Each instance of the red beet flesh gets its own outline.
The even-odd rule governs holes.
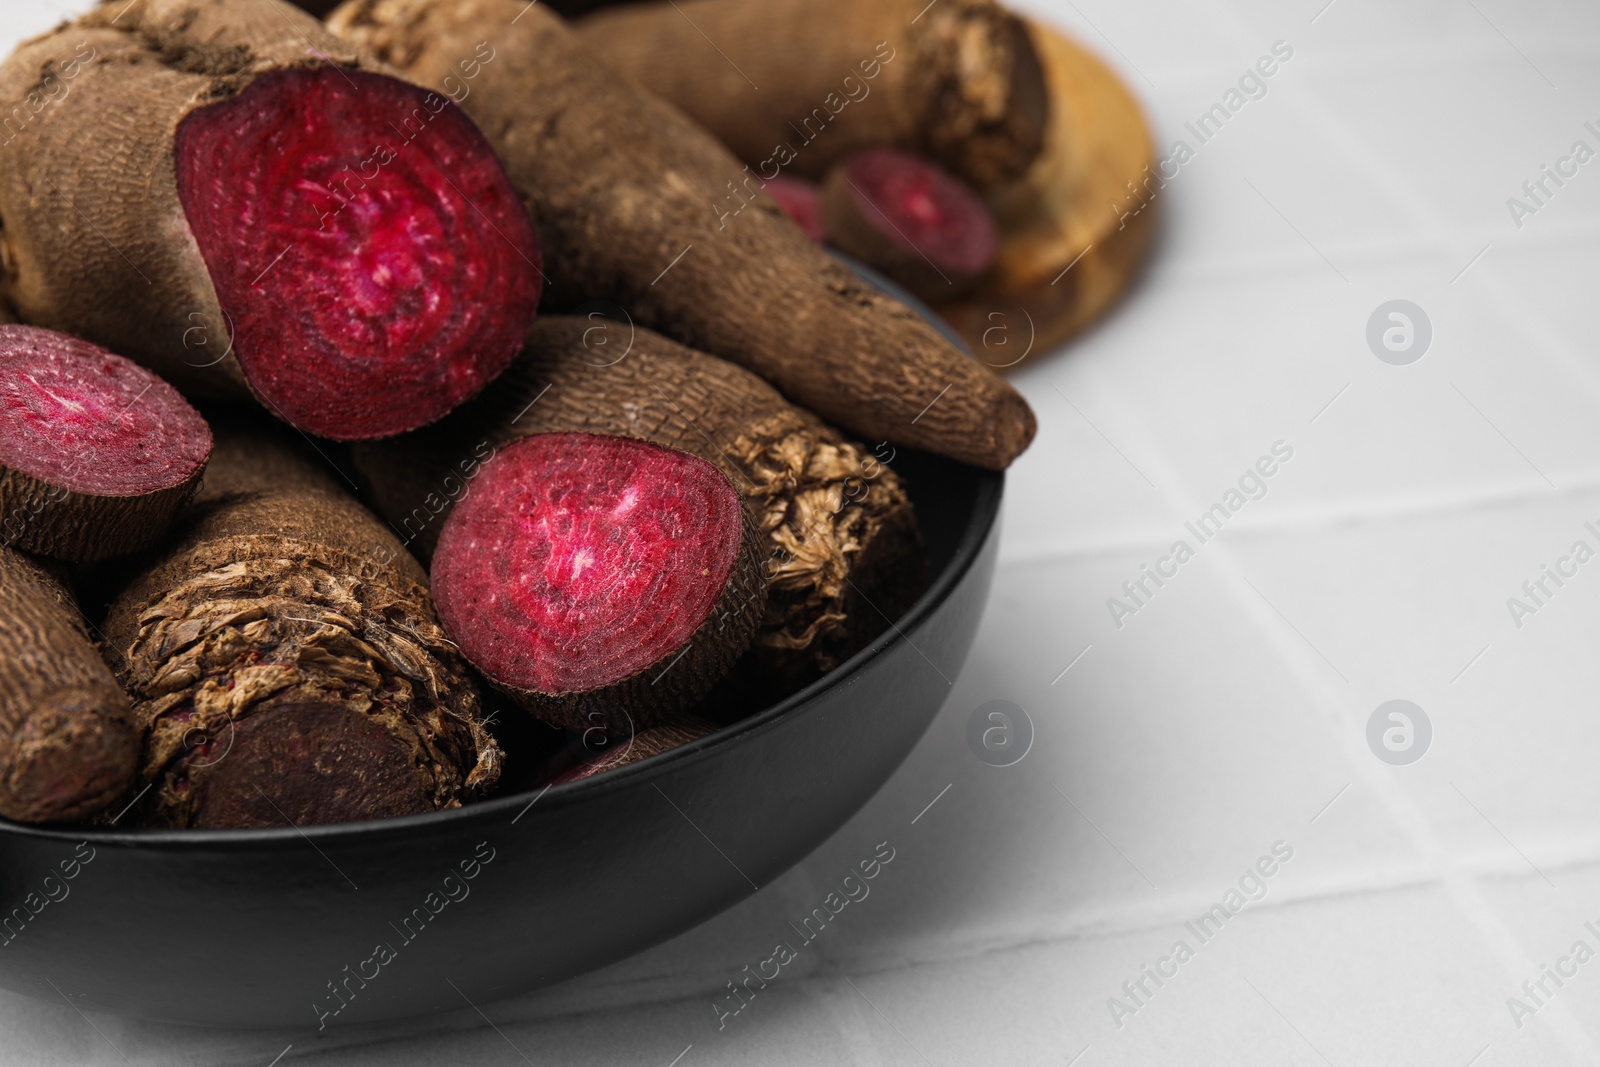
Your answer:
[[[252,390],[282,417],[304,431],[344,440],[388,436],[434,422],[509,366],[533,318],[540,296],[540,254],[531,221],[482,134],[452,102],[392,78],[325,66],[266,73],[234,98],[190,112],[178,128],[175,150],[178,196],[232,330],[234,354]]]
[[[677,654],[709,616],[723,594],[740,553],[743,530],[739,495],[717,468],[699,458],[631,439],[582,434],[548,434],[526,437],[505,448],[485,466],[444,527],[432,565],[433,591],[441,619],[465,656],[492,681],[515,690],[552,695],[589,692],[618,683]]]
[[[765,191],[776,200],[785,213],[815,242],[821,244],[826,240],[821,215],[821,187],[816,182],[781,175],[765,181]]]
[[[956,275],[971,276],[981,274],[994,262],[998,249],[998,238],[993,218],[982,200],[963,182],[936,165],[912,153],[890,148],[874,148],[858,151],[847,161],[845,173],[861,217],[888,241]]]
[[[54,331],[28,326],[0,325],[0,465],[54,486],[92,496],[141,496],[178,486],[194,476],[210,456],[212,441],[208,425],[188,403],[159,377],[128,360],[89,343]]]

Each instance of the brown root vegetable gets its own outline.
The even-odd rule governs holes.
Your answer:
[[[78,821],[100,813],[127,791],[135,776],[139,748],[127,698],[87,636],[70,593],[54,574],[15,550],[0,546],[0,817],[31,823]]]
[[[991,470],[1004,467],[1026,447],[1036,429],[1032,413],[1019,394],[980,364],[962,355],[914,312],[872,288],[809,241],[718,143],[675,110],[595,63],[555,15],[513,0],[351,0],[331,15],[330,25],[424,85],[448,78],[492,26],[495,58],[480,68],[461,104],[481,124],[533,212],[547,254],[553,299],[570,308],[588,299],[616,299],[639,322],[756,371],[792,399],[856,435],[937,452]],[[747,180],[750,200],[718,207],[734,180]]]
[[[87,562],[146,549],[164,533],[197,488],[213,443],[206,421],[167,383],[128,360],[83,341],[37,327],[0,325],[0,541],[35,553],[73,562]]]
[[[871,146],[894,146],[926,154],[980,189],[1019,179],[1041,152],[1050,106],[1040,63],[1021,19],[990,0],[699,0],[678,3],[638,3],[597,13],[578,21],[574,31],[605,63],[686,112],[765,178],[781,169],[816,178],[852,151]]]
[[[779,685],[792,686],[824,673],[854,654],[908,608],[922,589],[925,566],[913,508],[901,482],[880,457],[788,401],[752,373],[643,329],[607,320],[596,313],[588,318],[542,316],[531,331],[523,354],[495,386],[442,423],[399,439],[357,445],[353,456],[380,510],[410,543],[429,553],[454,502],[473,491],[482,461],[510,441],[532,433],[581,432],[625,435],[696,454],[718,465],[743,496],[763,539],[762,554],[769,593],[753,656]]]
[[[784,212],[806,235],[819,244],[826,240],[821,213],[822,189],[818,184],[805,179],[781,176],[764,181],[764,191],[776,201]]]
[[[498,451],[454,510],[441,533],[431,567],[440,618],[468,661],[524,708],[548,722],[581,729],[598,712],[611,726],[653,724],[701,699],[748,648],[765,604],[757,532],[745,516],[738,493],[718,468],[696,456],[627,437],[574,433],[530,435]]]
[[[1152,246],[1167,196],[1162,163],[1147,116],[1120,74],[1072,37],[1038,20],[1028,26],[1045,71],[1053,109],[1043,153],[1022,181],[986,196],[1000,229],[1000,251],[995,267],[971,295],[939,307],[939,314],[964,335],[978,359],[1000,370],[1058,349],[1065,340],[1097,321],[1129,290]]]
[[[267,435],[244,432],[221,436],[202,491],[176,542],[116,596],[105,624],[106,643],[120,678],[133,696],[136,722],[143,731],[143,780],[155,786],[137,810],[141,824],[174,827],[277,827],[404,815],[452,807],[485,791],[498,777],[501,754],[481,722],[477,692],[435,616],[422,569],[388,530],[311,462]]]
[[[923,300],[937,303],[968,292],[994,263],[999,245],[994,221],[983,202],[960,181],[926,160],[896,149],[882,148],[858,151],[832,169],[825,184],[820,215],[829,241],[842,251],[879,270]]]
[[[274,414],[307,432],[342,440],[387,436],[433,421],[493,379],[514,356],[540,299],[539,254],[531,222],[482,134],[445,95],[386,75],[302,12],[259,0],[144,0],[99,8],[21,47],[0,68],[0,110],[7,114],[8,162],[0,171],[0,293],[22,320],[83,336],[146,364],[187,392],[214,397],[254,394]]]

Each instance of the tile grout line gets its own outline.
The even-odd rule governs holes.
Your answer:
[[[1393,822],[1440,874],[1443,886],[1460,913],[1483,937],[1511,986],[1533,956],[1489,903],[1471,875],[1463,871],[1417,803],[1391,776],[1378,773],[1382,765],[1357,749],[1358,735],[1341,702],[1330,698],[1328,688],[1320,680],[1320,669],[1310,665],[1302,648],[1286,643],[1281,629],[1265,630],[1266,639],[1279,649],[1281,661],[1297,687],[1317,706],[1324,724],[1336,728],[1339,747],[1351,769],[1383,806]],[[1425,224],[1421,237],[1448,249],[1447,229],[1433,207],[1407,192],[1404,183],[1340,120],[1315,98],[1288,94],[1288,108],[1308,120],[1302,127],[1314,131],[1331,143],[1351,149],[1346,155],[1366,170],[1382,194]],[[1553,1027],[1564,1045],[1585,1060],[1600,1059],[1600,1051],[1563,1004],[1553,1004]],[[1221,24],[1232,28],[1232,38],[1242,43],[1249,35],[1239,17],[1224,5],[1212,4]],[[1227,545],[1219,544],[1212,558],[1234,580],[1245,576]],[[1600,379],[1592,372],[1579,375],[1589,392],[1600,399]],[[1490,286],[1492,300],[1499,306],[1501,286]],[[1517,326],[1507,322],[1498,309],[1492,315],[1501,326]],[[1495,269],[1492,262],[1481,267],[1478,276]],[[1571,352],[1559,352],[1568,364],[1573,363]],[[1156,449],[1157,461],[1165,465],[1165,453]],[[1248,610],[1260,611],[1254,603]]]

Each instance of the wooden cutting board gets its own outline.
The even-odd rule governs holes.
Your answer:
[[[1051,125],[1041,157],[1021,181],[987,197],[1000,225],[1001,245],[996,268],[975,294],[935,307],[967,340],[978,358],[1002,370],[1051,350],[1098,319],[1129,288],[1150,246],[1162,200],[1161,179],[1151,133],[1139,105],[1118,76],[1087,51],[1056,30],[1030,20],[1029,27],[1045,70],[1052,101]]]

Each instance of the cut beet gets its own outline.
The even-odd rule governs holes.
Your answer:
[[[202,417],[168,384],[133,362],[79,339],[41,328],[0,324],[0,542],[64,560],[84,562],[145,549],[159,538],[195,491],[212,449],[211,432]]]
[[[174,155],[178,196],[232,333],[234,355],[251,389],[280,416],[304,431],[343,440],[390,436],[436,420],[498,375],[513,359],[536,310],[541,290],[540,253],[531,221],[484,137],[456,106],[441,96],[381,75],[324,66],[268,72],[231,99],[191,111],[178,128]]]
[[[821,244],[826,240],[821,215],[821,186],[809,180],[781,175],[765,181],[764,190],[776,200],[785,213],[815,242]]]
[[[434,594],[442,622],[464,654],[487,678],[545,720],[581,730],[595,724],[595,712],[615,729],[650,725],[702,696],[745,650],[761,617],[765,596],[756,531],[745,518],[738,493],[717,467],[698,457],[627,438],[574,433],[534,435],[508,445],[484,466],[442,530],[432,569]]]
[[[375,505],[411,545],[431,556],[444,522],[494,450],[533,433],[573,432],[624,435],[695,454],[719,466],[740,492],[763,538],[767,598],[762,625],[737,673],[760,676],[763,692],[797,690],[855,654],[912,605],[926,582],[925,558],[911,501],[901,480],[885,462],[890,453],[853,442],[750,372],[640,327],[611,330],[595,318],[542,315],[529,332],[525,351],[494,386],[436,425],[396,439],[356,445],[351,460],[367,481]]]
[[[959,179],[918,155],[892,148],[872,148],[857,152],[830,171],[824,187],[821,214],[828,240],[841,250],[878,269],[920,297],[933,302],[950,299],[967,291],[994,262],[999,248],[995,221],[983,201]]]

